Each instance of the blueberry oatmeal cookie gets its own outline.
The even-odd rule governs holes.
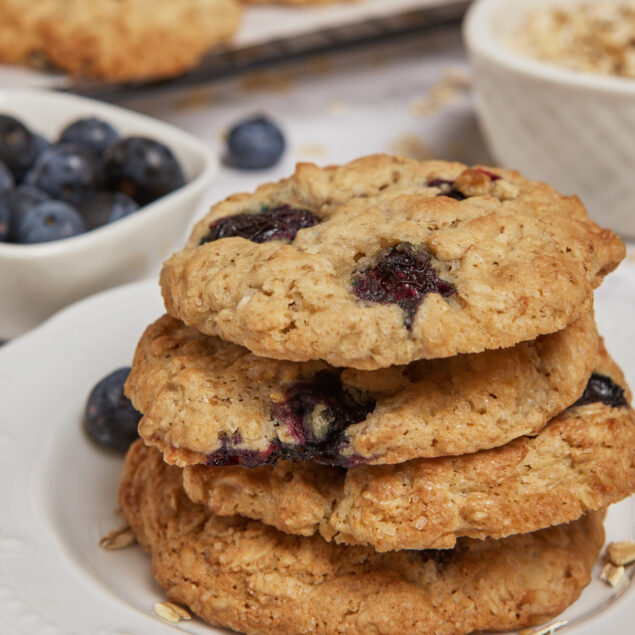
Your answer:
[[[521,437],[501,447],[462,456],[415,460],[395,465],[353,467],[347,470],[310,463],[295,464],[287,462],[257,468],[196,466],[184,468],[183,484],[192,501],[207,505],[214,513],[224,515],[238,514],[263,521],[287,533],[303,535],[321,534],[325,539],[351,545],[370,545],[378,551],[431,548],[453,548],[458,537],[501,538],[575,520],[588,511],[601,509],[630,495],[635,489],[635,414],[627,403],[628,393],[610,377],[624,381],[619,369],[607,357],[599,371],[593,374],[582,397],[534,437]]]
[[[146,442],[160,448],[168,461],[182,466],[191,463],[258,465],[288,459],[346,466],[362,463],[397,463],[415,458],[462,454],[501,445],[514,438],[537,432],[553,417],[579,398],[598,359],[598,337],[592,314],[587,314],[561,331],[509,348],[436,360],[421,360],[402,366],[369,371],[335,368],[321,362],[291,362],[257,357],[244,348],[201,333],[166,315],[147,328],[138,345],[126,390],[137,409],[145,414],[139,430]]]
[[[624,246],[616,235],[590,221],[577,197],[565,197],[545,184],[528,181],[516,172],[437,161],[418,161],[375,154],[344,165],[321,168],[311,164],[299,164],[293,177],[262,186],[253,194],[238,194],[218,204],[195,227],[186,248],[166,261],[160,279],[167,312],[199,330],[245,346],[259,356],[297,361],[322,359],[333,365],[369,370],[424,358],[436,358],[505,347],[562,329],[592,308],[592,291],[624,256]]]
[[[195,65],[209,48],[230,38],[237,29],[241,13],[241,4],[236,0],[171,0],[160,2],[152,0],[36,0],[0,0],[0,58],[6,61],[28,62],[35,55],[43,58],[69,73],[120,81],[176,75]]]
[[[501,540],[460,540],[454,550],[405,551],[380,554],[369,548],[340,546],[317,537],[290,536],[257,522],[238,517],[222,518],[191,502],[182,489],[180,469],[164,463],[159,452],[138,442],[131,447],[122,472],[119,499],[123,514],[144,549],[151,554],[153,574],[171,601],[187,606],[206,621],[245,633],[276,634],[320,633],[325,634],[359,633],[460,635],[482,630],[511,630],[549,620],[575,601],[588,582],[604,539],[601,513],[592,513],[573,523]]]

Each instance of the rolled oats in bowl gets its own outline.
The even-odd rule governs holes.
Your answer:
[[[575,70],[635,79],[635,0],[625,0],[614,2],[603,0],[578,4],[570,4],[566,7],[544,6],[530,11],[521,22],[511,41],[511,45],[517,52],[542,61],[553,63]]]

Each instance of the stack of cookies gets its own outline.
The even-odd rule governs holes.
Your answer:
[[[206,621],[249,633],[468,633],[475,630],[508,630],[544,622],[572,603],[586,585],[603,543],[602,509],[635,491],[635,421],[623,375],[602,346],[592,314],[593,290],[625,255],[620,239],[590,221],[579,201],[510,171],[436,161],[421,162],[381,155],[323,169],[303,163],[291,178],[222,201],[195,227],[187,247],[165,263],[160,280],[168,314],[147,328],[137,349],[126,392],[144,416],[123,470],[119,504],[141,545],[152,554],[153,573],[172,601],[186,605]]]

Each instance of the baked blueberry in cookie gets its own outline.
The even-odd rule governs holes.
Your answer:
[[[439,196],[445,196],[459,201],[464,200],[467,198],[465,195],[458,190],[452,188],[449,192],[445,193],[439,194]]]
[[[586,387],[581,397],[573,406],[580,406],[600,402],[611,407],[619,407],[628,406],[628,402],[626,398],[624,389],[613,381],[610,377],[599,373],[593,373],[590,378]]]
[[[341,432],[351,425],[362,421],[375,408],[375,399],[358,391],[343,386],[338,372],[324,370],[317,373],[312,382],[299,382],[288,389],[282,400],[272,402],[271,409],[274,418],[287,428],[299,447],[312,448],[311,453],[315,452],[316,456],[322,453],[333,454],[342,442]]]
[[[309,461],[330,465],[351,466],[359,461],[359,457],[352,456],[342,457],[341,450],[349,443],[343,434],[348,426],[363,421],[375,406],[375,401],[371,396],[342,384],[339,372],[324,370],[318,372],[312,381],[301,381],[295,383],[271,403],[271,413],[278,425],[284,426],[293,442],[272,441],[266,450],[260,451],[237,448],[243,441],[240,434],[224,435],[220,438],[221,449],[207,455],[207,464],[216,466],[239,465],[254,467],[275,463],[280,460]]]
[[[418,556],[423,563],[430,561],[435,562],[437,573],[441,576],[447,567],[462,557],[463,557],[466,551],[464,543],[458,541],[453,548],[447,549],[424,549],[413,552],[413,556]]]
[[[455,180],[437,178],[427,182],[427,186],[438,188],[441,190],[437,196],[445,196],[460,201],[465,199],[468,197],[454,187]]]
[[[377,262],[372,268],[354,273],[352,286],[354,294],[362,300],[384,304],[397,303],[405,313],[405,325],[410,328],[419,305],[428,293],[438,293],[445,298],[457,293],[453,283],[440,279],[431,264],[431,255],[426,249],[407,242],[401,242],[379,253],[377,257]]]
[[[227,237],[242,237],[256,243],[262,243],[274,240],[292,242],[300,229],[313,226],[320,222],[319,218],[309,210],[292,208],[288,204],[272,208],[266,208],[256,213],[246,213],[229,216],[216,220],[211,224],[209,233],[200,240],[200,245]]]
[[[237,448],[233,446],[240,443],[241,439],[230,438],[227,436],[221,437],[221,447],[217,450],[207,456],[207,465],[220,467],[234,465],[241,465],[245,467],[255,467],[275,463],[280,457],[280,447],[278,443],[272,443],[266,450],[261,451]]]

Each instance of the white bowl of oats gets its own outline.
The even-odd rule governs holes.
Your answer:
[[[517,168],[531,178],[547,181],[561,190],[579,195],[595,220],[627,237],[635,238],[635,143],[635,0],[514,0],[475,0],[468,13],[464,25],[464,37],[473,67],[476,104],[481,126],[493,155],[503,166]]]

